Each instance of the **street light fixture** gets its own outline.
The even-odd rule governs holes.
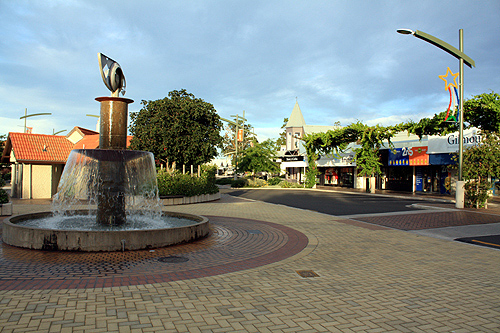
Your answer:
[[[458,59],[459,59],[459,168],[458,179],[456,189],[456,208],[464,208],[464,198],[462,174],[463,160],[463,106],[464,86],[463,67],[464,63],[471,68],[476,66],[474,60],[468,56],[463,51],[463,29],[459,29],[459,50],[449,44],[433,36],[418,30],[402,29],[398,29],[397,32],[406,35],[412,35],[429,43],[443,50]]]
[[[24,133],[27,133],[27,123],[26,119],[29,117],[44,115],[51,115],[51,113],[39,113],[28,115],[27,112],[27,108],[25,108],[25,115],[19,118],[20,119],[24,119]]]

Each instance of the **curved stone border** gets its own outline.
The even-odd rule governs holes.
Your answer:
[[[52,211],[32,214],[19,215],[3,220],[3,241],[7,244],[19,247],[38,250],[79,251],[88,252],[151,249],[187,242],[206,236],[209,232],[209,220],[205,217],[196,215],[167,212],[162,213],[168,216],[186,218],[194,221],[192,225],[172,228],[141,230],[103,231],[60,230],[33,228],[15,224],[28,219],[52,216]]]
[[[168,206],[175,205],[192,204],[212,201],[219,200],[221,196],[220,197],[220,192],[218,192],[214,194],[207,194],[189,197],[178,196],[174,196],[162,198],[160,199],[163,205]]]

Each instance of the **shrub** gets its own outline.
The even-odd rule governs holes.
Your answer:
[[[189,197],[192,196],[206,194],[213,194],[218,192],[218,188],[215,184],[215,177],[216,167],[204,166],[203,165],[200,177],[195,177],[188,174],[183,174],[178,171],[169,172],[165,170],[160,170],[157,175],[159,196],[180,195]]]
[[[232,184],[233,180],[230,178],[220,178],[216,180],[216,184],[221,185],[227,185]]]
[[[231,187],[237,188],[241,188],[245,186],[247,182],[246,179],[236,179],[238,180],[233,180],[231,184]]]
[[[0,204],[7,203],[9,202],[9,198],[7,192],[1,188],[2,187],[6,184],[5,183],[4,181],[0,176]]]
[[[265,180],[257,178],[247,178],[246,181],[245,187],[263,187],[267,185],[267,183]]]
[[[483,181],[484,182],[479,182],[476,180],[469,180],[464,184],[465,198],[465,207],[474,208],[484,208],[486,204],[487,200],[489,196],[489,190],[491,187],[491,183]]]
[[[284,180],[279,184],[281,188],[303,188],[304,186],[298,183],[294,183]]]
[[[8,203],[9,202],[9,198],[7,192],[5,190],[1,189],[0,190],[0,204]]]
[[[272,178],[267,181],[269,185],[276,185],[280,184],[281,181],[283,181],[283,179],[279,177],[274,177]]]

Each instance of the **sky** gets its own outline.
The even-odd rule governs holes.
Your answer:
[[[255,129],[259,141],[278,137],[284,118],[289,117],[297,100],[307,125],[346,125],[358,121],[371,125],[391,125],[432,116],[447,109],[449,100],[444,81],[439,78],[449,67],[453,73],[458,73],[458,60],[442,50],[413,36],[398,34],[396,29],[405,28],[426,32],[458,48],[459,28],[464,30],[464,52],[476,62],[476,68],[464,67],[465,100],[483,93],[500,92],[500,1],[462,0],[377,1],[249,0],[185,0],[151,1],[53,0],[25,1],[0,0],[0,134],[23,131],[25,108],[28,115],[47,112],[53,114],[27,118],[27,125],[37,134],[68,133],[75,125],[95,130],[97,118],[85,115],[98,115],[100,106],[94,98],[110,95],[101,78],[97,54],[101,52],[119,63],[127,81],[126,97],[134,100],[128,112],[140,111],[142,101],[162,99],[171,91],[184,89],[214,106],[220,116],[226,118],[245,112],[246,119]]]

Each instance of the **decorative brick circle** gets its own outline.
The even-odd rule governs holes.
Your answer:
[[[146,250],[119,252],[54,252],[23,249],[10,246],[0,242],[0,290],[51,289],[96,288],[147,284],[197,278],[223,274],[257,267],[282,260],[298,253],[309,243],[305,235],[295,230],[275,223],[253,220],[214,216],[210,216],[211,230],[209,237],[190,243],[152,250]],[[183,260],[164,260],[168,257],[177,257]]]

